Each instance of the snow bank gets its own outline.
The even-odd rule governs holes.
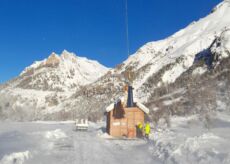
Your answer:
[[[100,136],[100,137],[105,139],[109,139],[114,138],[107,133],[101,133],[97,135]]]
[[[230,135],[230,124],[229,120],[230,116],[220,117],[217,115],[218,118],[213,119],[211,127],[213,127],[210,130],[203,128],[201,123],[197,115],[187,118],[185,117],[173,117],[171,120],[171,127],[165,130],[160,129],[158,125],[158,130],[154,130],[150,137],[154,141],[153,148],[153,155],[161,159],[164,163],[171,164],[173,163],[182,164],[186,163],[191,164],[195,163],[198,164],[215,164],[219,163],[224,164],[229,164],[230,160],[230,145],[229,141]],[[225,122],[225,126],[217,126],[221,123]]]
[[[50,139],[60,139],[68,137],[67,136],[61,129],[57,129],[53,131],[47,131],[45,134],[45,138]]]
[[[1,164],[22,164],[27,160],[32,157],[31,156],[31,155],[29,151],[24,151],[26,152],[20,152],[14,153],[7,155],[4,156],[0,161]]]
[[[206,133],[200,136],[190,137],[188,138],[173,151],[172,152],[170,159],[174,159],[178,163],[184,163],[186,160],[193,161],[196,163],[223,163],[222,159],[221,158],[221,153],[212,146],[210,145],[214,145],[219,143],[220,141],[221,143],[221,138],[211,133]]]

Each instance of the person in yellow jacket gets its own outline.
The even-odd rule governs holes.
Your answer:
[[[143,126],[141,122],[140,121],[137,125],[137,137],[141,138],[142,136],[143,138]]]
[[[149,139],[150,129],[151,131],[150,127],[150,123],[148,122],[147,122],[144,129],[145,133],[145,137],[148,139]]]

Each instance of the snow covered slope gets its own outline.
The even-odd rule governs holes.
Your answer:
[[[153,155],[158,157],[164,161],[163,163],[168,164],[176,163],[177,164],[186,164],[184,163],[193,164],[228,164],[230,161],[230,146],[228,141],[230,137],[229,132],[230,123],[229,116],[223,115],[217,115],[211,120],[210,129],[205,128],[201,123],[198,117],[195,115],[188,117],[172,117],[171,122],[171,127],[166,129],[160,125],[159,125],[157,129],[154,129],[152,135],[151,133],[150,138],[154,140],[153,145]]]
[[[138,89],[152,76],[157,76],[158,79],[154,82],[155,87],[159,87],[163,84],[167,84],[172,83],[184,72],[190,68],[193,64],[194,59],[197,54],[202,51],[208,48],[217,36],[219,36],[225,30],[230,28],[230,1],[225,0],[213,9],[212,13],[206,17],[199,20],[199,21],[191,23],[190,25],[171,36],[163,40],[151,42],[148,43],[142,47],[134,54],[127,59],[116,71],[120,73],[128,69],[136,73],[136,77],[134,77],[134,87]],[[141,95],[142,90],[137,94]]]

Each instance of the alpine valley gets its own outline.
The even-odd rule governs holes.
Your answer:
[[[88,118],[93,121],[102,119],[105,107],[112,102],[124,94],[123,90],[128,76],[134,88],[134,96],[147,106],[151,111],[151,118],[154,122],[158,122],[160,118],[165,118],[166,122],[171,115],[187,115],[198,114],[205,124],[210,120],[211,115],[216,112],[223,113],[230,113],[230,2],[225,0],[213,9],[209,15],[191,24],[169,37],[163,40],[150,42],[144,45],[139,49],[125,61],[114,68],[110,69],[94,61],[76,55],[65,50],[60,55],[53,53],[46,59],[35,62],[30,66],[24,69],[21,74],[17,77],[0,86],[0,116],[2,120],[69,120],[77,117]]]

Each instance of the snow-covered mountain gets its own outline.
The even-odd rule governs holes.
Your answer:
[[[213,77],[218,77],[222,75],[222,70],[228,71],[230,66],[228,62],[230,54],[229,40],[230,22],[230,1],[225,0],[214,8],[210,14],[204,18],[192,23],[185,28],[181,30],[169,37],[163,40],[150,42],[141,47],[137,52],[132,55],[125,61],[110,71],[98,81],[87,87],[81,92],[84,93],[75,95],[75,99],[81,99],[82,95],[86,95],[84,107],[89,110],[96,110],[91,103],[96,98],[99,110],[123,94],[123,87],[128,74],[135,89],[134,96],[149,106],[151,111],[168,108],[170,112],[178,113],[173,109],[176,107],[185,113],[185,108],[195,108],[192,106],[185,106],[185,104],[196,103],[190,101],[192,97],[196,97],[196,94],[202,94],[198,91],[203,87],[202,84],[196,84],[196,82],[203,82],[206,91],[210,89],[211,85],[207,81],[214,81],[213,85],[217,84],[221,82],[219,78],[212,79]],[[224,85],[219,88],[212,86],[216,91],[213,95],[218,93],[217,91],[222,90]],[[188,88],[189,84],[194,87],[194,92],[191,92]],[[211,66],[204,64],[209,59],[211,59]],[[203,56],[200,61],[195,62],[199,56]],[[228,80],[224,82],[222,79],[223,83],[228,84]],[[180,106],[177,104],[179,103],[183,104]]]
[[[5,118],[9,117],[23,119],[24,117],[27,119],[40,118],[38,115],[45,112],[43,110],[45,109],[53,112],[63,110],[61,109],[57,109],[57,105],[61,103],[65,99],[67,99],[74,93],[82,87],[86,85],[94,82],[106,73],[109,69],[95,61],[83,57],[79,57],[74,54],[64,50],[60,55],[53,53],[46,59],[39,61],[34,62],[32,65],[24,69],[18,77],[12,80],[1,86],[0,91],[0,117],[1,115]]]
[[[134,86],[138,89],[142,87],[147,82],[149,78],[154,78],[154,88],[160,87],[160,86],[165,84],[174,83],[178,77],[192,66],[196,55],[201,52],[207,49],[218,36],[219,38],[222,32],[230,29],[230,1],[225,0],[213,9],[212,13],[196,22],[193,22],[185,28],[179,31],[173,35],[163,40],[158,41],[150,42],[140,48],[136,53],[132,55],[122,64],[121,68],[116,69],[118,73],[126,70],[129,68],[138,75],[134,80]],[[228,32],[221,35],[228,39]],[[229,46],[226,42],[226,44],[223,48],[229,50]],[[230,55],[228,54],[222,56],[227,57]],[[141,95],[142,89],[139,94],[138,92],[137,95]]]
[[[26,89],[30,89],[54,91],[67,91],[71,89],[75,90],[84,85],[94,82],[108,71],[108,68],[100,64],[96,61],[90,60],[86,58],[77,56],[73,53],[69,52],[65,50],[59,55],[53,52],[48,58],[41,61],[36,61],[30,66],[24,69],[18,78],[14,79],[15,80],[9,84],[14,87]]]
[[[186,113],[187,110],[196,108],[197,112],[202,107],[198,96],[205,97],[204,102],[212,102],[212,106],[222,105],[228,107],[226,98],[219,96],[224,87],[229,85],[230,79],[228,74],[230,66],[229,58],[230,54],[230,0],[225,0],[216,6],[208,16],[190,24],[185,28],[179,31],[173,35],[163,40],[147,43],[125,61],[113,69],[109,70],[95,62],[77,57],[70,53],[64,51],[61,56],[53,55],[43,61],[35,63],[23,71],[19,77],[6,84],[1,91],[1,109],[12,109],[17,112],[16,108],[29,103],[32,107],[36,109],[35,115],[40,114],[38,118],[55,119],[66,119],[76,117],[85,117],[89,116],[93,119],[99,119],[102,115],[106,105],[123,94],[123,89],[128,75],[135,89],[134,95],[148,106],[152,112],[168,108],[169,113]],[[222,94],[227,94],[228,90],[227,88]],[[70,90],[75,90],[74,92],[66,94]],[[196,112],[192,109],[189,113]]]

